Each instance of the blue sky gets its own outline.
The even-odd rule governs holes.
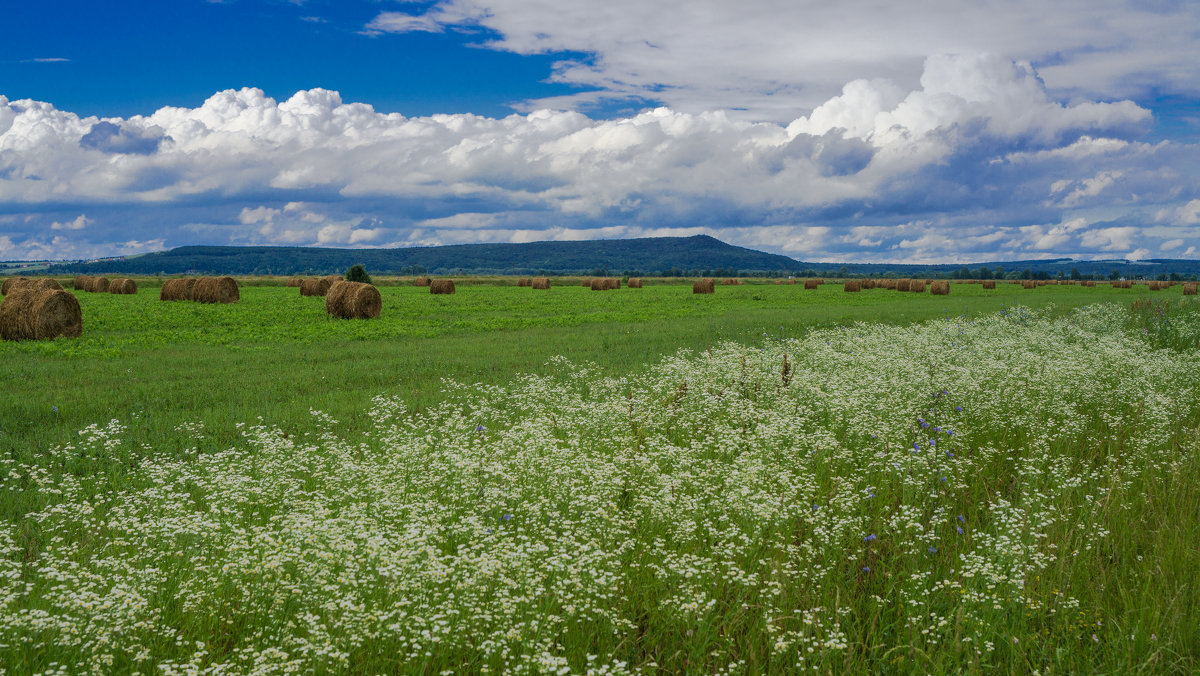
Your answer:
[[[0,259],[71,258],[137,253],[197,243],[372,247],[697,234],[812,261],[966,262],[1021,258],[1194,258],[1200,244],[1200,3],[1170,0],[950,1],[895,3],[784,0],[659,2],[562,0],[307,1],[253,0],[101,3],[47,1],[6,8],[0,28]]]

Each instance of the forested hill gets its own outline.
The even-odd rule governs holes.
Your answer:
[[[519,244],[478,244],[390,249],[348,249],[293,247],[188,246],[126,259],[53,265],[51,274],[78,273],[176,274],[193,273],[247,275],[256,274],[292,275],[342,272],[352,265],[361,264],[373,274],[532,274],[540,272],[570,274],[617,274],[634,271],[642,274],[697,271],[787,272],[799,269],[800,264],[788,257],[733,246],[706,235],[683,238],[674,237],[610,240],[539,242]]]

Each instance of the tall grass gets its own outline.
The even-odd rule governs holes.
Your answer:
[[[246,420],[237,439],[214,447],[202,420],[177,423],[178,448],[130,448],[130,420],[90,426],[74,441],[33,459],[3,455],[0,492],[29,506],[0,529],[0,666],[11,672],[72,671],[387,673],[785,673],[1192,673],[1200,668],[1200,630],[1195,621],[1200,450],[1195,350],[1160,350],[1130,323],[1128,308],[1101,304],[1065,314],[1024,309],[903,326],[855,323],[679,352],[642,371],[621,375],[565,358],[550,359],[543,372],[492,385],[445,382],[440,402],[415,411],[402,398],[378,395],[355,427],[314,408],[301,430]]]

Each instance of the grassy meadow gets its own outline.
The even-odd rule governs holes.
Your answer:
[[[950,296],[751,283],[697,296],[680,283],[598,292],[564,281],[545,292],[480,279],[445,297],[412,286],[382,284],[383,316],[372,321],[327,318],[322,302],[269,280],[251,280],[231,306],[158,301],[157,288],[143,281],[137,296],[77,293],[84,312],[84,335],[74,340],[1,344],[0,434],[0,673],[1195,673],[1199,671],[1200,475],[1200,303],[1174,289],[951,285]]]

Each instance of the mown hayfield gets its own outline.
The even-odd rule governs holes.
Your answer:
[[[1200,669],[1199,607],[1200,433],[1200,306],[1171,290],[953,285],[950,296],[745,283],[697,297],[681,284],[598,292],[564,283],[549,290],[464,284],[450,297],[406,286],[382,286],[384,314],[370,322],[328,319],[320,302],[288,288],[244,285],[237,305],[164,304],[150,287],[133,296],[79,293],[86,328],[80,340],[0,344],[0,462],[0,668],[8,672],[313,673],[1193,673]]]

